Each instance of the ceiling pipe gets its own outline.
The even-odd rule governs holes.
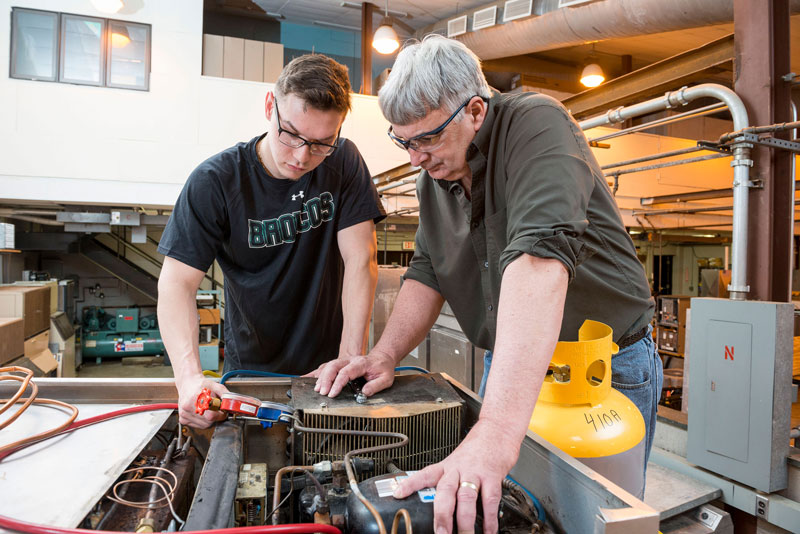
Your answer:
[[[635,0],[606,0],[576,7],[557,8],[555,0],[534,0],[539,9],[533,10],[542,14],[467,33],[456,37],[483,60],[495,59],[579,45],[614,38],[623,38],[732,22],[733,18],[733,0]],[[800,0],[790,0],[790,13],[800,13]]]

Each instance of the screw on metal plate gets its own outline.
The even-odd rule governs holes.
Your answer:
[[[321,407],[319,408],[327,408],[327,403],[325,402],[321,402],[319,406]]]
[[[443,403],[443,399],[441,397],[437,397],[436,400],[437,403]]]
[[[358,377],[348,382],[348,385],[352,392],[354,396],[355,401],[360,404],[363,404],[367,402],[367,397],[362,391],[362,389],[366,383],[366,379],[363,377]]]

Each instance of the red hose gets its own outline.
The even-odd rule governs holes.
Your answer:
[[[306,523],[286,525],[272,525],[191,531],[181,531],[185,534],[310,534],[314,533],[331,534],[342,534],[339,528],[329,525]],[[25,522],[0,515],[0,527],[11,530],[31,534],[120,534],[115,531],[104,531],[85,529],[71,529],[48,526]],[[162,403],[130,407],[76,421],[64,430],[50,437],[54,437],[87,426],[118,417],[135,413],[159,410],[178,410],[177,403]],[[32,442],[0,454],[0,462],[6,457],[36,442]]]
[[[80,420],[74,422],[62,431],[45,439],[49,439],[70,432],[82,427],[87,426],[118,417],[135,413],[146,412],[158,410],[178,410],[178,403],[161,403],[157,404],[142,405],[130,407]],[[34,443],[40,442],[45,440],[40,440],[35,442],[31,442],[16,448],[8,450],[0,454],[0,461]]]
[[[330,525],[307,523],[300,524],[255,526],[193,531],[180,531],[184,534],[310,534],[314,533],[331,534],[342,534],[339,528]],[[121,534],[115,531],[104,531],[85,529],[70,529],[40,525],[16,520],[0,515],[0,527],[11,530],[32,534]]]

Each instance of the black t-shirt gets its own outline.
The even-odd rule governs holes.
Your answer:
[[[365,162],[352,142],[341,138],[339,147],[316,168],[296,181],[274,178],[266,173],[256,154],[256,144],[265,134],[245,143],[240,143],[206,160],[193,171],[180,194],[158,247],[160,253],[205,272],[216,258],[225,275],[225,370],[251,369],[298,374],[306,373],[338,355],[343,319],[341,300],[344,267],[337,241],[337,232],[367,220],[380,221],[385,214]]]

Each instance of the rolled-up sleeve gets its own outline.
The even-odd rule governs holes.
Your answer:
[[[595,185],[595,178],[587,160],[589,150],[582,133],[563,108],[553,104],[545,103],[516,114],[509,127],[506,144],[507,177],[506,190],[507,214],[507,245],[500,255],[500,272],[522,254],[558,260],[566,267],[571,282],[579,264],[595,252],[582,241],[582,236],[589,223],[587,216],[588,203]]]
[[[415,251],[408,268],[403,278],[417,281],[427,286],[441,294],[441,290],[431,260],[424,234],[423,226],[421,222],[417,229],[415,239]]]

